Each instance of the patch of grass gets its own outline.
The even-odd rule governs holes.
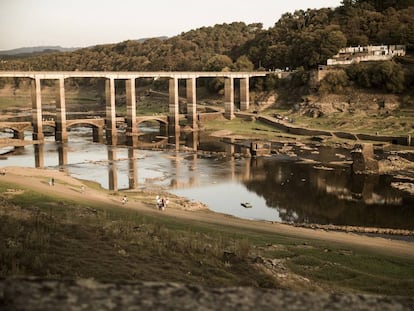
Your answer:
[[[297,256],[296,255],[295,253],[288,250],[288,249],[284,247],[282,248],[276,249],[268,251],[265,252],[265,256],[268,257],[278,259],[285,259],[293,257]]]
[[[249,121],[238,118],[231,120],[222,118],[208,122],[204,125],[210,130],[227,130],[232,132],[232,134],[244,135],[248,136],[252,138],[266,138],[273,137],[277,132],[280,132],[273,127],[260,122],[254,121]]]
[[[414,263],[412,259],[396,259],[392,257],[382,256],[361,252],[352,254],[346,253],[337,249],[327,249],[323,250],[316,248],[297,251],[297,256],[288,261],[289,268],[299,274],[338,290],[349,290],[379,294],[411,296],[414,292]],[[295,251],[291,247],[290,251]]]
[[[378,114],[374,115],[342,113],[334,113],[317,118],[302,115],[295,113],[285,111],[281,111],[280,113],[294,119],[296,124],[311,128],[332,131],[344,131],[352,133],[357,133],[374,134],[378,133],[382,135],[402,135],[413,134],[414,130],[411,125],[413,124],[414,120],[412,116],[401,112],[395,112],[391,115],[382,115]]]

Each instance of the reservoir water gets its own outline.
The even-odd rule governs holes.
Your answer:
[[[0,167],[13,166],[24,166],[63,170],[74,177],[97,182],[104,188],[109,189],[115,185],[118,190],[129,189],[132,183],[134,188],[165,189],[174,194],[205,203],[211,210],[243,218],[296,223],[332,224],[403,229],[414,230],[414,196],[395,189],[391,187],[392,177],[384,175],[353,175],[348,165],[338,165],[334,163],[349,157],[349,151],[338,148],[304,146],[294,153],[306,152],[310,161],[301,161],[296,157],[283,154],[266,157],[248,158],[225,156],[226,144],[218,139],[200,137],[197,142],[198,152],[193,152],[190,147],[178,150],[144,150],[125,147],[110,147],[103,144],[92,143],[87,129],[78,128],[71,131],[69,141],[65,146],[55,143],[53,138],[46,138],[45,144],[37,146],[31,145],[17,149],[2,156],[0,162]],[[208,151],[221,151],[219,156]]]

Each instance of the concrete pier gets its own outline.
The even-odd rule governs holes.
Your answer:
[[[43,126],[42,108],[41,95],[41,79],[37,77],[31,80],[31,88],[32,110],[32,116],[33,136],[33,140],[38,140],[42,141],[44,139]]]
[[[225,92],[224,106],[225,110],[224,115],[227,119],[231,119],[230,120],[235,118],[234,111],[234,79],[230,77],[226,77],[228,78],[225,78],[225,85],[224,94]]]
[[[136,119],[136,98],[135,79],[134,78],[126,80],[126,98],[127,114],[126,118],[127,128],[126,132],[127,136],[127,144],[130,146],[136,146],[138,139],[138,129]]]
[[[189,126],[193,129],[197,129],[197,118],[196,109],[197,105],[196,98],[196,79],[197,78],[194,77],[186,79],[186,86],[187,108],[187,121]]]
[[[169,121],[169,127],[173,130],[180,127],[179,126],[179,107],[178,86],[178,78],[169,78]]]
[[[115,100],[115,78],[110,78],[105,81],[106,114],[105,120],[106,130],[106,140],[108,145],[116,145],[117,141],[116,117]]]
[[[58,88],[58,92],[56,100],[56,123],[55,136],[55,140],[59,142],[67,142],[68,138],[66,123],[66,108],[65,95],[64,80],[63,78],[59,78]]]
[[[247,78],[242,78],[244,79],[240,79],[240,110],[243,111],[247,111],[249,108],[249,79]]]

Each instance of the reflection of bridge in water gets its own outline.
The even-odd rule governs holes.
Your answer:
[[[171,162],[171,167],[170,171],[172,176],[170,187],[175,188],[191,187],[199,184],[198,175],[198,171],[187,179],[184,173],[184,179],[180,172],[183,167],[183,162],[187,162],[189,166],[187,169],[192,172],[196,168],[199,157],[204,152],[199,150],[200,139],[198,131],[191,131],[184,134],[178,131],[173,135],[165,138],[158,142],[153,143],[141,142],[140,140],[136,146],[120,147],[113,145],[106,145],[106,159],[103,161],[108,170],[108,189],[112,191],[119,191],[118,182],[119,162],[128,161],[128,189],[132,190],[138,188],[138,171],[139,161],[141,157],[139,153],[142,149],[170,151],[168,157]],[[246,161],[246,166],[241,177],[236,168],[235,148],[241,148],[220,140],[212,139],[220,146],[220,150],[215,150],[226,158],[229,170],[225,173],[230,175],[232,179],[243,180],[248,180],[250,177],[250,161]],[[71,165],[68,160],[68,150],[70,149],[68,143],[55,143],[56,149],[58,156],[58,166],[60,171],[68,172]],[[36,168],[45,168],[45,143],[34,144],[34,162]],[[127,158],[123,157],[119,159],[119,151],[124,154],[127,149]],[[203,136],[203,141],[207,142],[211,139],[207,136]],[[187,161],[182,161],[184,156]],[[124,165],[120,166],[125,169]]]
[[[141,150],[134,147],[120,147],[107,145],[104,154],[100,153],[97,164],[101,168],[100,173],[104,183],[108,180],[108,188],[113,191],[151,186],[154,181],[157,189],[157,181],[172,189],[189,188],[196,193],[197,188],[223,182],[224,188],[230,182],[244,184],[246,190],[264,198],[268,207],[273,208],[282,220],[287,222],[385,227],[412,229],[413,209],[413,196],[403,195],[390,186],[391,179],[387,176],[368,176],[352,174],[352,170],[341,167],[329,169],[318,167],[313,164],[259,157],[255,158],[242,158],[233,155],[244,152],[238,146],[220,141],[220,148],[214,148],[219,154],[211,158],[210,152],[204,154],[202,147],[213,142],[204,137],[198,141],[197,131],[188,132],[189,138],[183,136],[179,139],[171,137],[170,142],[174,141],[181,144],[180,148],[171,146],[170,152],[160,156],[168,162],[159,162],[155,156],[150,165],[142,162],[146,156],[140,155]],[[79,168],[83,169],[83,163],[68,163],[68,144],[59,143],[55,145],[59,155],[59,165],[61,170],[71,170],[71,165],[74,164],[74,173]],[[51,151],[43,144],[36,144],[35,149],[35,167],[43,167],[45,152]],[[150,177],[140,184],[138,179],[146,175],[145,171],[147,167],[153,168],[155,163],[155,178]],[[160,172],[163,177],[158,180]],[[185,141],[185,147],[181,146]]]
[[[99,142],[105,128],[106,144],[117,145],[117,125],[118,119],[116,115],[115,96],[115,80],[124,80],[126,88],[126,116],[124,120],[126,127],[127,144],[134,146],[137,140],[138,130],[137,125],[140,121],[140,117],[157,121],[163,125],[167,125],[173,131],[179,128],[179,102],[178,91],[180,79],[186,81],[186,91],[187,109],[186,116],[188,125],[193,129],[197,129],[196,88],[196,79],[201,78],[224,78],[225,82],[224,93],[224,116],[230,119],[234,118],[234,94],[235,90],[234,83],[235,78],[240,80],[239,96],[240,100],[240,110],[245,112],[249,107],[249,78],[266,76],[266,72],[84,72],[80,71],[66,72],[32,72],[4,71],[0,73],[0,78],[27,78],[31,80],[32,109],[32,121],[27,123],[13,124],[9,122],[0,124],[0,128],[8,128],[14,130],[14,138],[24,139],[24,130],[32,127],[34,140],[42,141],[44,137],[43,126],[50,126],[55,128],[55,141],[66,142],[68,138],[67,129],[77,124],[85,124],[91,126],[94,131],[94,140]],[[104,119],[67,120],[65,94],[65,79],[72,78],[96,78],[105,79],[105,97],[106,111]],[[136,81],[140,78],[151,78],[155,79],[164,78],[169,79],[169,109],[168,116],[158,117],[146,117],[142,116],[137,118],[136,113]],[[54,121],[43,121],[41,87],[41,80],[59,80],[56,102],[56,117]]]

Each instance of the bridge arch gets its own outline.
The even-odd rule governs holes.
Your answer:
[[[67,120],[66,123],[66,129],[69,130],[70,128],[79,127],[85,127],[92,128],[92,134],[93,142],[102,142],[103,138],[104,119],[77,119],[75,120]]]
[[[142,116],[136,117],[136,124],[138,136],[138,143],[142,144],[151,142],[151,144],[158,142],[164,137],[166,137],[168,132],[168,124],[169,124],[167,116],[159,116],[153,115],[155,116]]]
[[[24,139],[24,132],[30,130],[32,130],[32,126],[30,122],[0,122],[0,129],[3,130],[10,130],[12,134],[12,137],[16,139]]]
[[[141,123],[151,121],[155,121],[162,125],[167,126],[168,126],[168,118],[165,116],[142,116],[136,118],[136,124],[138,125]]]

